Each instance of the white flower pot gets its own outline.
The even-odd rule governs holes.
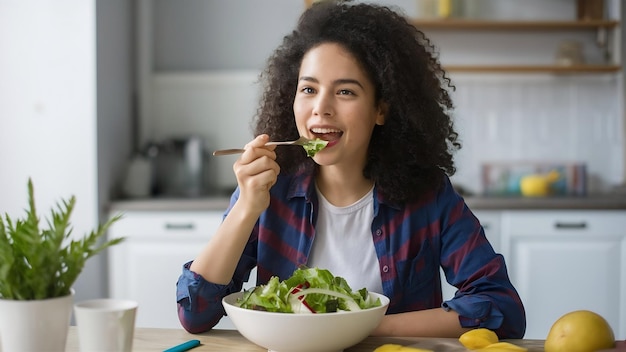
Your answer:
[[[24,352],[65,351],[66,342],[72,311],[74,295],[73,289],[70,295],[56,298],[40,300],[10,300],[0,299],[0,351],[9,352],[17,351]]]

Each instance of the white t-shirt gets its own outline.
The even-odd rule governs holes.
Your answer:
[[[379,263],[374,246],[371,229],[373,218],[373,188],[363,197],[352,205],[341,207],[334,206],[322,195],[316,187],[319,203],[319,212],[316,225],[316,233],[308,263],[308,267],[317,267],[321,269],[327,269],[336,276],[342,276],[354,291],[364,287],[371,292],[382,293],[382,283],[380,275]]]

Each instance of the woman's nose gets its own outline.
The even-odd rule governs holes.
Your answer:
[[[314,103],[313,112],[316,115],[328,116],[332,115],[333,111],[333,101],[332,96],[326,93],[322,93],[317,95]]]

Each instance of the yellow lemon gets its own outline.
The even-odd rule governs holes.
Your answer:
[[[498,336],[492,331],[488,329],[484,328],[478,328],[466,332],[459,337],[459,341],[468,349],[478,349],[486,347],[499,341]]]
[[[529,349],[507,342],[498,342],[489,345],[477,351],[492,352],[527,352],[528,350]]]
[[[386,344],[380,346],[373,351],[376,352],[435,352],[431,350],[430,350],[411,347],[404,346],[396,344]]]
[[[606,320],[601,316],[594,312],[586,310],[578,310],[566,314],[559,318],[552,326],[545,341],[544,348],[546,352],[585,352],[612,348],[615,344],[615,337],[612,329]]]
[[[388,352],[397,351],[404,346],[396,344],[384,344],[375,349],[374,352]]]

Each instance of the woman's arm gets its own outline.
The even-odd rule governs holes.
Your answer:
[[[237,180],[240,192],[238,199],[212,238],[191,264],[190,270],[200,275],[206,280],[213,283],[226,285],[231,281],[237,265],[255,224],[262,212],[269,206],[270,196],[269,190],[275,184],[280,169],[276,161],[275,147],[265,147],[265,143],[270,140],[267,135],[261,135],[246,145],[246,150],[236,162],[233,167]]]
[[[258,216],[244,208],[238,201],[233,207],[209,242],[205,246],[191,264],[190,270],[202,276],[206,281],[218,284],[225,285],[229,284],[232,279],[235,270]]]
[[[470,329],[461,327],[458,314],[452,310],[447,311],[442,308],[431,309],[402,313],[385,315],[377,328],[373,331],[371,335],[376,336],[396,336],[400,337],[405,336],[440,337],[458,337]]]
[[[238,197],[233,197],[234,203],[212,238],[193,261],[184,265],[183,271],[177,283],[177,296],[179,319],[183,328],[192,333],[198,333],[210,330],[221,318],[224,314],[220,299],[230,293],[241,289],[241,281],[233,280],[233,277],[259,216],[269,205],[269,189],[275,184],[279,170],[275,160],[274,147],[263,146],[268,140],[266,134],[258,137],[246,146],[246,150],[233,166],[237,178],[239,189]]]
[[[448,180],[438,199],[442,209],[441,236],[441,264],[446,274],[447,281],[459,289],[453,298],[443,303],[442,308],[456,312],[459,316],[460,326],[468,328],[488,328],[497,333],[500,338],[520,338],[524,335],[526,323],[524,307],[518,294],[510,281],[503,256],[495,252],[486,237],[479,221],[469,209],[463,200],[453,189]]]

